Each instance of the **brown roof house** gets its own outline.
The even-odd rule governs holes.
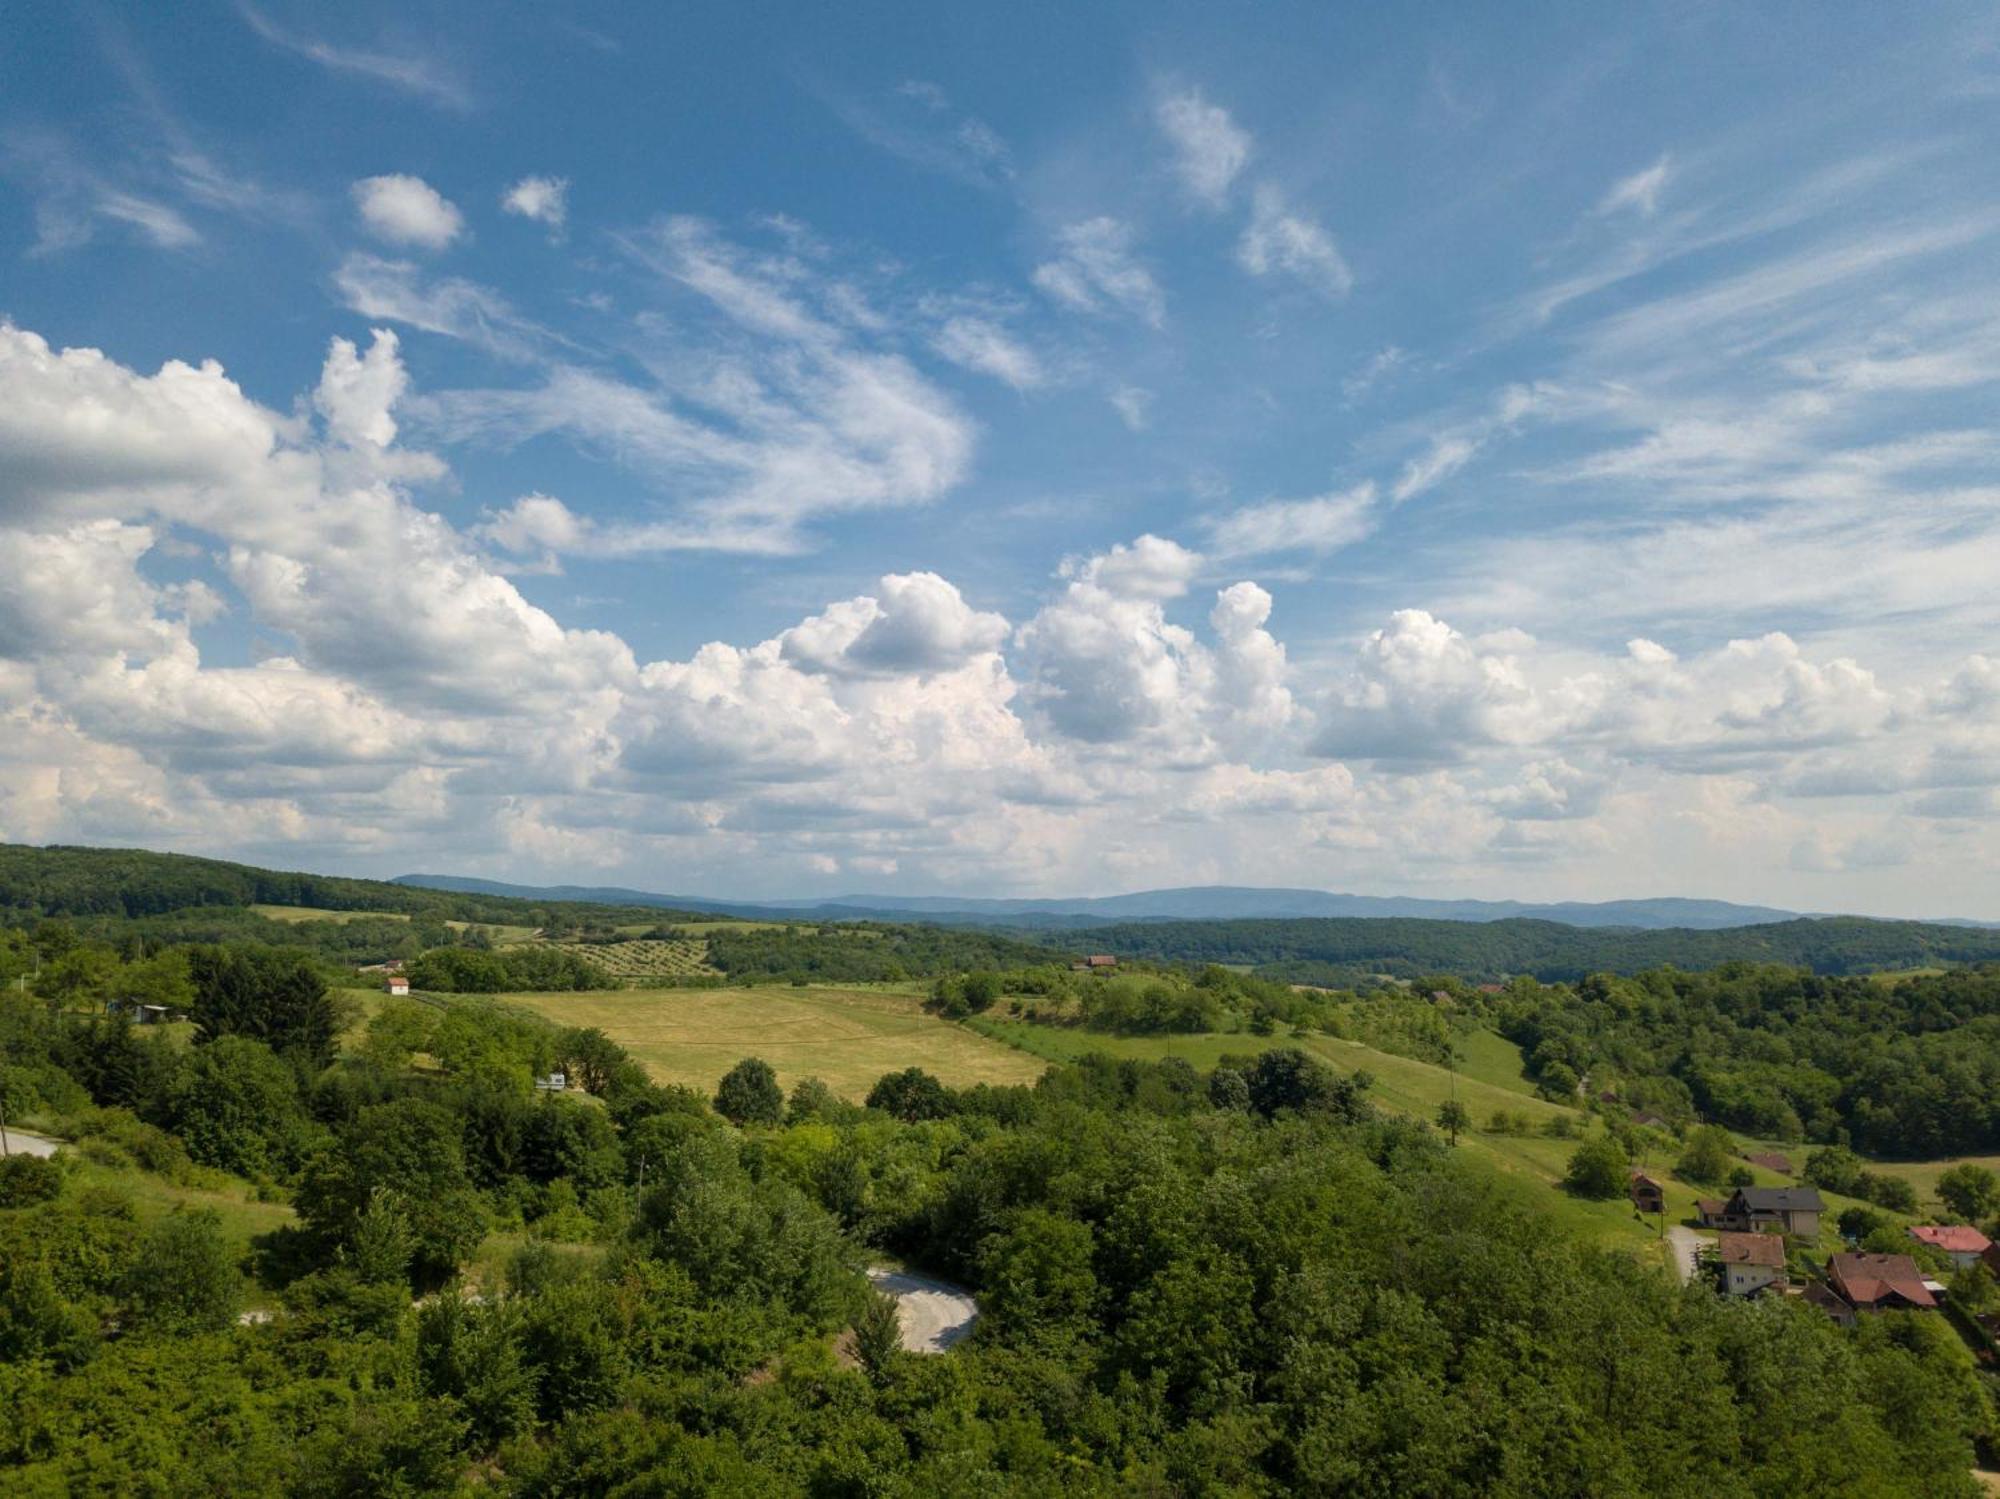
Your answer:
[[[1737,1297],[1753,1295],[1774,1284],[1782,1285],[1786,1278],[1784,1242],[1780,1235],[1769,1233],[1722,1232],[1718,1236],[1716,1257],[1722,1271],[1722,1290]]]
[[[1991,1246],[1991,1241],[1976,1228],[1964,1225],[1917,1225],[1907,1230],[1917,1241],[1941,1250],[1949,1256],[1955,1268],[1963,1269],[1979,1262]]]
[[[1830,1256],[1827,1267],[1827,1285],[1850,1312],[1839,1320],[1850,1321],[1854,1313],[1890,1310],[1934,1309],[1937,1304],[1913,1259],[1906,1255],[1840,1253]]]
[[[408,979],[400,974],[393,974],[387,978],[385,985],[386,992],[392,995],[407,995],[411,992]]]
[[[1652,1178],[1642,1171],[1635,1168],[1630,1173],[1628,1191],[1634,1207],[1641,1213],[1663,1213],[1665,1209],[1664,1189],[1661,1183]]]

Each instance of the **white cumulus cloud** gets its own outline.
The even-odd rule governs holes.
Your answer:
[[[355,181],[350,191],[366,228],[377,237],[389,243],[438,250],[448,247],[461,233],[465,225],[460,211],[421,178],[405,174],[386,174]]]

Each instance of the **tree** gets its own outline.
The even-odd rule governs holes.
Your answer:
[[[1676,1174],[1686,1180],[1707,1185],[1718,1184],[1725,1180],[1732,1166],[1735,1143],[1729,1131],[1719,1125],[1707,1124],[1698,1127],[1691,1132],[1675,1167]]]
[[[1992,1272],[1983,1261],[1975,1261],[1953,1273],[1948,1285],[1951,1304],[1976,1316],[1993,1310],[2000,1301],[2000,1289]]]
[[[438,1104],[411,1098],[362,1108],[331,1148],[321,1153],[307,1172],[298,1191],[299,1213],[326,1258],[354,1253],[363,1220],[382,1192],[390,1193],[409,1227],[411,1281],[421,1289],[443,1283],[478,1245],[486,1229],[486,1214],[464,1168],[460,1120]]]
[[[2000,1211],[2000,1176],[1990,1169],[1973,1162],[1961,1162],[1941,1174],[1936,1185],[1936,1194],[1954,1214],[1967,1223],[1981,1223]]]
[[[1369,1113],[1362,1096],[1367,1086],[1363,1073],[1344,1078],[1316,1058],[1294,1046],[1261,1052],[1244,1074],[1251,1109],[1268,1119],[1287,1109],[1299,1113],[1318,1112],[1355,1122]]]
[[[740,1061],[720,1081],[714,1103],[717,1112],[741,1128],[755,1124],[775,1125],[781,1122],[784,1100],[774,1070],[763,1060],[752,1057]]]
[[[794,1124],[835,1117],[840,1113],[842,1105],[829,1086],[818,1077],[806,1077],[795,1084],[787,1104],[786,1123]]]
[[[220,1217],[213,1209],[171,1212],[141,1236],[121,1286],[122,1315],[128,1326],[170,1334],[221,1331],[234,1323],[241,1294],[241,1279],[222,1233]]]
[[[894,1298],[879,1292],[872,1292],[854,1326],[856,1355],[872,1381],[878,1384],[885,1383],[902,1356],[899,1307]]]
[[[590,1095],[600,1096],[606,1093],[621,1063],[627,1060],[626,1052],[599,1029],[592,1027],[565,1030],[557,1044],[557,1056],[566,1070]]]
[[[266,1043],[274,1052],[299,1054],[314,1069],[325,1067],[333,1059],[340,1022],[323,977],[305,954],[269,948],[190,948],[189,969],[195,996],[192,1012],[200,1041],[208,1043],[224,1035],[242,1035]]]
[[[1566,1062],[1552,1061],[1541,1068],[1537,1090],[1542,1097],[1559,1103],[1570,1104],[1575,1102],[1580,1084],[1578,1074]]]
[[[1584,1142],[1570,1158],[1562,1184],[1571,1194],[1598,1200],[1614,1199],[1626,1193],[1629,1180],[1630,1162],[1623,1149],[1611,1138],[1601,1137]]]
[[[947,1117],[952,1111],[951,1096],[940,1081],[920,1068],[914,1066],[897,1073],[886,1074],[877,1081],[866,1100],[867,1108],[880,1110],[907,1123]]]
[[[1854,1181],[1853,1190],[1855,1194],[1897,1213],[1914,1216],[1920,1208],[1915,1188],[1905,1179],[1885,1173],[1863,1171]]]
[[[984,1308],[1002,1334],[1018,1338],[1084,1334],[1104,1296],[1092,1268],[1096,1242],[1090,1225],[1038,1208],[1021,1214],[1008,1234],[991,1236],[980,1249],[980,1278]]]
[[[1213,1108],[1246,1113],[1250,1106],[1250,1096],[1247,1083],[1241,1070],[1230,1067],[1217,1067],[1211,1075],[1209,1082],[1209,1100]]]
[[[414,1053],[428,1050],[435,1024],[434,1011],[429,1007],[407,998],[393,996],[386,999],[367,1025],[361,1047],[361,1054],[376,1065],[393,1071],[408,1065]]]
[[[1451,1144],[1455,1146],[1460,1132],[1471,1128],[1472,1122],[1470,1112],[1462,1102],[1454,1098],[1445,1101],[1439,1108],[1437,1115],[1437,1125],[1446,1132]]]
[[[293,1173],[322,1134],[304,1114],[292,1072],[265,1044],[241,1035],[224,1035],[189,1055],[173,1081],[166,1103],[167,1124],[183,1139],[194,1161],[254,1178]]]

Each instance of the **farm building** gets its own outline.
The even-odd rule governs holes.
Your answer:
[[[392,995],[408,995],[410,991],[409,979],[400,974],[391,974],[386,981],[386,992]]]
[[[1916,1225],[1907,1231],[1919,1242],[1940,1250],[1949,1256],[1955,1268],[1964,1269],[1980,1261],[1991,1246],[1991,1241],[1977,1228],[1964,1225]]]
[[[1665,1209],[1665,1195],[1663,1185],[1642,1171],[1635,1169],[1630,1174],[1628,1189],[1633,1206],[1641,1213],[1663,1213]]]
[[[1776,1234],[1724,1232],[1718,1235],[1716,1257],[1722,1271],[1722,1288],[1728,1294],[1738,1296],[1753,1295],[1774,1284],[1781,1284],[1785,1279],[1785,1255],[1782,1237]]]
[[[170,1017],[170,1012],[166,1006],[144,1003],[131,999],[114,999],[106,1002],[106,1013],[113,1015],[129,1015],[135,1024],[146,1025],[165,1023]]]
[[[1114,956],[1098,954],[1089,956],[1072,964],[1073,971],[1114,972],[1117,967],[1117,960]]]

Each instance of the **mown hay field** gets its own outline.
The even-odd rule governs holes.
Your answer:
[[[925,1012],[917,995],[855,988],[762,986],[745,988],[628,990],[509,995],[506,1002],[523,1005],[564,1026],[596,1026],[645,1064],[655,1080],[712,1092],[721,1075],[742,1058],[757,1055],[772,1065],[786,1089],[804,1077],[817,1076],[841,1095],[859,1103],[883,1074],[912,1066],[921,1067],[949,1085],[1033,1083],[1047,1067],[1043,1060]]]

